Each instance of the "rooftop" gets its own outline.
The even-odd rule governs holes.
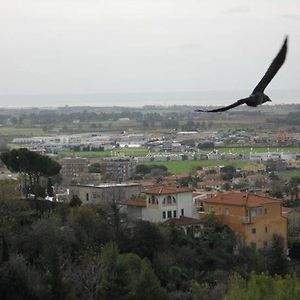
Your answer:
[[[151,188],[143,191],[147,194],[157,195],[172,194],[183,193],[192,192],[193,190],[193,189],[185,187],[164,186],[159,187]]]
[[[269,204],[278,204],[282,202],[280,199],[273,198],[249,193],[233,192],[228,192],[230,193],[220,193],[213,197],[206,200],[205,201],[206,203],[217,204],[223,204],[239,206],[255,207],[264,205]]]
[[[77,184],[72,186],[82,187],[99,188],[106,188],[117,187],[121,187],[140,186],[140,184],[136,183],[104,183],[99,185],[89,184]]]
[[[126,204],[128,206],[144,207],[146,207],[146,200],[144,199],[131,199],[127,201]]]

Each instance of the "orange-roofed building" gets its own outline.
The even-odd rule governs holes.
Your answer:
[[[130,200],[126,202],[128,215],[134,218],[157,223],[166,221],[170,219],[178,218],[181,216],[190,217],[188,218],[198,217],[198,215],[193,202],[192,189],[184,187],[161,186],[144,190],[145,198],[137,200]]]
[[[238,240],[242,245],[255,247],[257,249],[262,249],[271,247],[274,234],[279,235],[284,239],[284,247],[287,248],[287,219],[282,214],[281,200],[265,196],[259,196],[255,194],[235,192],[230,192],[228,193],[219,193],[214,197],[204,200],[204,214],[214,213],[214,214],[220,222],[227,225],[236,233]]]

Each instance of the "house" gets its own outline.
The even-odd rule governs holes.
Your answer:
[[[300,207],[289,208],[287,207],[283,207],[283,214],[288,220],[289,238],[290,240],[299,242],[300,240],[300,234],[299,236],[300,230]]]
[[[273,235],[280,235],[283,239],[285,248],[287,249],[287,218],[283,217],[282,210],[281,201],[275,198],[264,196],[259,196],[255,194],[235,192],[229,192],[227,193],[219,193],[214,197],[204,200],[204,212],[199,214],[209,214],[213,213],[220,222],[229,226],[236,234],[238,238],[238,242],[242,245],[249,246],[259,249],[269,248],[272,245]]]
[[[192,189],[184,187],[159,186],[161,187],[150,188],[144,191],[144,198],[140,199],[132,199],[126,202],[128,215],[134,218],[138,219],[157,223],[164,222],[170,219],[178,218],[181,216],[192,218],[197,217],[197,213],[194,204],[193,205]]]
[[[211,178],[213,179],[208,179],[203,181],[199,183],[199,187],[201,188],[205,188],[217,190],[221,190],[226,182],[226,181],[221,179],[217,179]]]
[[[72,185],[70,188],[70,194],[71,196],[75,195],[79,197],[83,204],[95,204],[107,202],[115,202],[119,204],[125,204],[127,200],[128,200],[139,195],[141,191],[141,185],[134,183],[118,183],[120,184],[112,183],[107,183],[105,184],[96,185],[88,184],[82,184]]]

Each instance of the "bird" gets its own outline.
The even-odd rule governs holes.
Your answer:
[[[238,100],[232,104],[224,107],[210,110],[202,110],[198,109],[194,111],[201,112],[223,112],[231,109],[238,106],[245,104],[252,107],[256,107],[266,102],[270,102],[272,101],[264,92],[264,91],[268,85],[272,80],[285,61],[288,45],[288,36],[286,36],[283,44],[280,50],[277,55],[274,59],[266,72],[262,78],[254,89],[249,97]]]

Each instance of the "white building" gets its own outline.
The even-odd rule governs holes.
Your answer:
[[[127,209],[128,215],[133,218],[157,223],[166,221],[170,219],[177,218],[183,216],[191,218],[197,217],[197,213],[193,202],[192,189],[183,187],[175,187],[163,186],[150,189],[144,191],[146,198],[142,199],[133,199],[127,201]]]

